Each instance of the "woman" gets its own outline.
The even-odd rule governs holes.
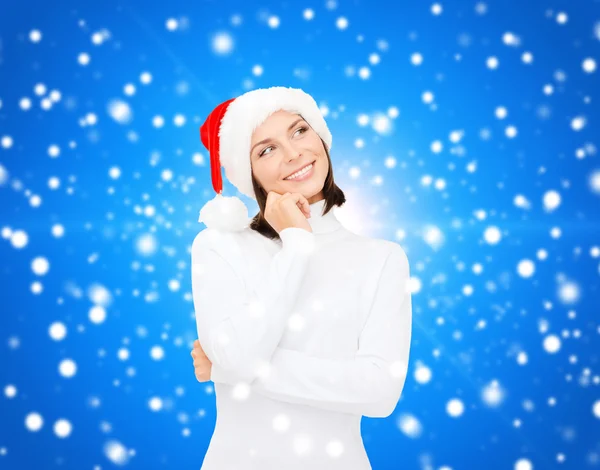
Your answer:
[[[218,195],[201,210],[201,219],[208,226],[195,237],[192,247],[192,283],[199,341],[195,341],[192,353],[197,380],[215,382],[217,416],[215,429],[201,470],[242,469],[371,470],[360,433],[361,417],[387,417],[394,411],[406,379],[411,333],[411,298],[408,290],[409,264],[402,247],[390,241],[359,236],[344,228],[331,209],[345,202],[344,194],[334,183],[330,155],[331,135],[314,99],[299,89],[276,87],[250,91],[215,108],[201,129],[202,141],[210,152],[213,186]],[[250,221],[240,199],[221,196],[221,165],[229,179],[241,192],[257,200],[260,212]]]

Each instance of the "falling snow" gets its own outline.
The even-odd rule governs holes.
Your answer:
[[[331,152],[336,183],[348,197],[339,217],[359,234],[397,241],[410,259],[414,325],[409,371],[402,397],[389,423],[363,420],[362,434],[378,462],[391,462],[397,448],[404,467],[425,470],[459,470],[468,454],[472,468],[511,468],[515,470],[598,467],[600,458],[597,442],[586,438],[600,421],[600,324],[597,317],[600,271],[600,164],[598,160],[598,51],[600,12],[594,2],[524,9],[517,2],[479,1],[469,5],[441,2],[398,4],[394,15],[376,4],[330,1],[291,9],[272,2],[262,6],[215,3],[205,12],[193,5],[162,12],[125,5],[108,15],[83,4],[75,11],[58,5],[51,19],[23,4],[3,31],[0,64],[10,83],[0,89],[0,254],[3,291],[2,334],[3,426],[0,441],[0,468],[46,468],[49,462],[65,468],[181,468],[200,465],[198,449],[209,443],[214,417],[214,386],[196,382],[189,354],[196,332],[192,305],[189,247],[200,227],[194,214],[212,194],[209,156],[199,142],[198,127],[215,104],[250,89],[278,84],[303,88],[313,94],[335,137]],[[353,453],[345,436],[330,436],[323,446],[282,412],[265,421],[300,459],[319,454],[334,463]],[[289,315],[287,333],[301,335],[308,325],[300,314]],[[231,391],[236,400],[245,401],[253,389],[242,382]],[[404,365],[389,364],[384,373],[397,377]]]

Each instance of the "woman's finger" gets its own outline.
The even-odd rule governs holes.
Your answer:
[[[212,364],[210,361],[203,359],[199,359],[194,361],[195,369],[194,367],[195,376],[199,382],[205,382],[210,381],[210,377],[212,368]]]
[[[205,355],[201,355],[199,356],[194,356],[194,364],[198,363],[199,364],[212,364],[212,363],[209,358]]]
[[[205,358],[195,358],[195,359],[193,362],[195,368],[198,367],[207,367],[213,364],[207,359]]]
[[[307,218],[311,217],[310,216],[310,206],[307,199],[305,197],[298,193],[296,193],[297,197],[297,201],[296,202],[298,207],[302,212],[305,216]]]
[[[305,198],[303,198],[303,204],[305,209],[305,213],[308,215],[305,217],[310,218],[310,205],[307,199]]]
[[[304,205],[300,201],[296,203],[298,207],[306,218],[310,217],[310,215],[307,211]]]

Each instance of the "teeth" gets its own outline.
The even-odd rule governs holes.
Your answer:
[[[285,180],[289,180],[294,179],[308,172],[312,168],[313,164],[311,163],[303,169],[285,178]]]

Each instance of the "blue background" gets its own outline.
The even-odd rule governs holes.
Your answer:
[[[599,70],[587,73],[581,65],[586,58],[600,60],[600,1],[497,1],[441,2],[441,14],[432,13],[433,2],[342,1],[336,2],[3,2],[0,17],[0,312],[0,469],[200,468],[216,420],[212,383],[197,383],[189,353],[195,336],[188,248],[202,225],[197,222],[199,208],[213,195],[207,154],[199,139],[199,126],[216,105],[251,89],[278,85],[299,87],[316,97],[333,134],[332,156],[336,182],[349,197],[345,217],[363,234],[398,241],[408,254],[412,270],[414,326],[409,377],[396,411],[388,419],[363,419],[362,436],[374,469],[579,469],[600,467],[600,352],[599,300],[600,190],[590,182],[598,174]],[[553,189],[562,196],[558,208],[544,208],[544,195]],[[53,428],[61,418],[71,423],[71,434],[61,439]],[[64,359],[74,360],[77,373],[67,378],[58,369]],[[493,245],[483,236],[490,225],[501,230],[502,240]],[[519,275],[518,264],[527,258],[536,266],[532,277]],[[30,413],[39,413],[44,423],[36,432],[25,424]],[[57,321],[67,327],[64,339],[53,339],[49,327]],[[107,313],[104,321],[94,323],[88,313],[99,303]],[[217,48],[212,40],[220,33],[231,39],[231,49]],[[544,346],[549,334],[560,338],[560,349],[550,353]],[[465,406],[459,417],[446,410],[455,398]],[[45,275],[31,265],[38,256],[49,261]],[[507,31],[521,38],[517,47],[502,42]],[[121,115],[109,112],[111,100],[120,100]],[[370,124],[381,114],[389,132]],[[140,249],[140,238],[155,242],[154,250]],[[527,209],[514,203],[517,194],[531,202]],[[572,120],[584,116],[586,126],[575,131]],[[65,227],[62,238],[51,233],[56,223]],[[500,62],[495,70],[485,64],[492,55]],[[509,125],[519,130],[513,139],[504,134]],[[451,131],[464,132],[459,142],[450,141]],[[443,233],[440,243],[431,243],[430,233]],[[335,26],[341,16],[349,21],[345,30]],[[509,112],[503,120],[495,114],[500,105]],[[27,233],[27,244],[19,244],[17,231]],[[413,53],[422,53],[421,65],[411,63]],[[422,93],[433,92],[433,103],[424,103]],[[385,117],[393,105],[400,111],[398,117]],[[90,55],[87,66],[77,60],[82,52]],[[157,114],[165,119],[162,128],[152,124]],[[244,197],[252,216],[257,203]],[[31,30],[39,30],[42,39],[31,41]],[[527,50],[534,56],[530,64],[521,59]],[[112,167],[121,169],[117,180],[109,176]],[[272,14],[281,20],[277,27],[268,24]],[[367,126],[359,123],[361,113],[371,118]],[[59,156],[48,155],[53,144],[61,150]],[[314,19],[303,17],[306,8],[313,8]],[[561,11],[569,16],[564,24],[556,20]],[[435,140],[443,144],[440,153],[431,149]],[[143,72],[151,73],[151,83],[142,83]],[[175,124],[175,115],[185,116],[184,125]],[[49,187],[53,176],[61,182],[58,188]],[[134,94],[125,93],[127,83],[135,86]],[[576,297],[563,296],[565,285]],[[236,194],[227,182],[224,194]]]

